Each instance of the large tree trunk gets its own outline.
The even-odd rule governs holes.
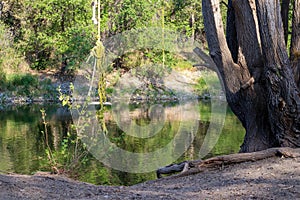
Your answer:
[[[220,80],[223,82],[226,95],[229,105],[233,111],[241,121],[246,130],[246,134],[243,145],[241,147],[241,152],[248,152],[261,150],[273,147],[285,146],[296,147],[300,147],[300,137],[299,132],[300,128],[299,119],[300,104],[299,94],[294,81],[285,43],[279,0],[258,0],[254,2],[251,0],[228,1],[228,14],[226,39],[224,33],[223,24],[220,12],[219,0],[203,0],[202,3],[205,29],[211,56],[217,67]]]

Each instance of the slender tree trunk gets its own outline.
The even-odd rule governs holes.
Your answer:
[[[66,71],[67,65],[68,65],[66,55],[63,53],[62,52],[61,59],[61,72],[63,75]],[[61,20],[60,24],[61,28],[61,32],[64,33],[65,31],[65,30],[66,14],[64,10],[61,16]],[[61,9],[63,9],[62,7]]]
[[[0,20],[2,16],[2,12],[4,5],[2,1],[0,1]]]
[[[246,134],[243,145],[241,147],[241,152],[248,152],[261,150],[272,147],[285,146],[295,147],[300,145],[298,129],[299,131],[298,117],[300,100],[298,94],[293,78],[284,40],[283,28],[279,2],[278,0],[267,0],[263,1],[257,0],[256,3],[250,0],[228,1],[228,11],[226,33],[227,41],[225,38],[219,4],[219,0],[203,0],[202,4],[205,29],[211,56],[217,67],[220,80],[223,81],[227,100],[230,106],[233,111],[241,121],[246,130]]]
[[[189,24],[192,31],[192,33],[191,37],[194,42],[195,38],[195,30],[194,26],[195,20],[195,16],[193,12],[190,17],[190,21],[189,19],[190,23],[191,24]]]

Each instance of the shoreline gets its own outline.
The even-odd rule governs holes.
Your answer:
[[[175,177],[171,179],[159,179],[146,182],[131,186],[111,186],[95,185],[77,181],[58,175],[51,175],[47,173],[38,173],[34,175],[0,175],[0,199],[14,200],[17,199],[80,199],[92,200],[101,199],[148,199],[152,200],[161,199],[257,199],[297,199],[300,195],[300,158],[286,158],[274,157],[252,162],[248,162],[226,166],[221,168],[183,177]]]
[[[22,105],[41,104],[60,104],[61,102],[58,97],[35,97],[33,98],[24,96],[10,97],[4,93],[0,93],[0,106]],[[166,96],[152,98],[144,97],[136,97],[130,98],[130,102],[134,104],[134,103],[153,102],[168,102],[172,103],[181,101],[198,100],[202,101],[203,100],[218,99],[225,102],[226,100],[225,96],[221,96],[211,97],[210,95],[206,95],[204,96],[198,96],[194,97],[186,96],[179,97],[171,96],[170,97]],[[84,102],[86,101],[84,97],[80,97],[76,99],[72,98],[71,98],[70,102]],[[91,105],[98,105],[99,99],[100,98],[93,98],[90,102]],[[107,101],[109,102],[104,102],[104,105],[112,105],[111,101]],[[124,98],[116,98],[113,100],[124,100]],[[108,100],[111,100],[111,97],[107,97]]]
[[[127,93],[123,94],[121,93],[115,95],[125,95],[124,97],[128,99],[129,98],[131,102],[156,101],[178,101],[191,99],[204,100],[216,98],[226,102],[226,98],[222,91],[219,91],[213,94],[205,93],[199,94],[194,87],[197,82],[197,78],[201,77],[201,71],[196,71],[192,72],[188,70],[175,72],[175,74],[170,74],[166,79],[165,85],[169,85],[172,90],[176,91],[176,94],[169,94],[168,90],[165,91],[160,88],[159,90],[154,90],[141,88],[144,89],[135,94],[130,94],[130,97],[126,97]],[[76,82],[74,76],[59,76],[53,72],[41,72],[37,74],[32,74],[37,76],[40,83],[45,82],[49,82],[46,86],[47,90],[35,88],[36,91],[30,91],[30,95],[18,95],[19,91],[0,91],[0,106],[11,105],[35,104],[54,103],[60,103],[60,93],[71,97],[71,101],[75,102],[84,101],[86,97],[80,96],[76,98],[72,96],[72,89],[70,89],[70,84]],[[123,83],[126,87],[126,81],[131,80],[136,85],[138,84],[137,80],[129,72],[121,76],[123,80],[127,80]],[[186,81],[186,83],[176,79],[179,73],[182,79]],[[114,93],[107,94],[107,99],[109,100]],[[108,81],[109,85],[113,83],[111,76]],[[92,99],[92,101],[99,101],[98,97]],[[78,72],[79,77],[83,72]],[[118,100],[118,97],[114,98]],[[115,87],[111,85],[110,87]]]

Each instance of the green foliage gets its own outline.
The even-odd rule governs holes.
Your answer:
[[[194,70],[193,67],[193,65],[188,61],[184,59],[180,58],[178,58],[176,64],[175,69],[178,70]]]
[[[118,66],[117,67],[123,68],[128,70],[134,68],[141,67],[144,65],[160,65],[165,64],[165,66],[171,67],[175,67],[176,65],[176,61],[175,57],[172,53],[165,51],[164,54],[162,50],[150,49],[139,49],[141,50],[137,50],[130,52],[129,52],[123,55],[122,56],[118,62]]]
[[[212,96],[216,96],[221,94],[219,93],[223,90],[220,87],[219,80],[216,74],[216,73],[213,72],[208,70],[203,70],[205,71],[202,71],[201,75],[198,80],[197,83],[194,88],[198,95],[203,96],[210,94]]]
[[[157,9],[155,5],[158,3],[158,0],[153,0],[149,1],[143,0],[124,0],[118,5],[117,6],[118,11],[113,18],[112,18],[114,22],[114,26],[113,28],[114,32],[122,32],[126,30],[129,30],[144,27],[153,25],[155,23],[155,19],[152,18],[154,18],[157,11],[155,10]]]
[[[207,84],[206,83],[204,79],[205,78],[200,77],[197,82],[196,89],[197,93],[201,95],[199,96],[205,95],[203,94],[207,94],[209,93]]]
[[[223,126],[222,132],[219,139],[217,143],[214,147],[211,152],[211,153],[212,154],[207,156],[216,155],[224,155],[224,149],[228,155],[229,154],[239,152],[240,148],[245,136],[245,132],[240,122],[232,112],[229,107],[226,115],[224,127]]]
[[[6,89],[13,92],[17,95],[33,96],[34,95],[34,91],[36,91],[39,85],[38,79],[37,77],[30,74],[10,74],[12,75],[7,75],[5,84],[3,85],[6,85]]]
[[[8,74],[0,73],[0,91],[3,91],[10,95],[16,96],[17,95],[30,97],[34,97],[47,96],[52,97],[56,95],[57,93],[56,89],[53,87],[52,82],[50,79],[38,80],[38,76],[27,73],[18,73]]]
[[[75,121],[70,125],[69,130],[67,134],[63,139],[61,145],[59,149],[53,152],[53,156],[57,162],[57,168],[64,171],[69,177],[77,178],[77,172],[80,168],[84,168],[92,162],[93,158],[89,153],[86,144],[81,141],[82,137],[84,137],[83,132],[90,124],[89,120],[91,113],[86,109],[90,102],[89,98],[86,99],[83,105],[82,104],[78,105],[72,104],[71,100],[71,96],[67,94],[63,94],[60,87],[58,87],[59,96],[59,100],[60,100],[63,107],[78,113],[80,114],[80,118],[83,118],[85,122],[81,124]],[[102,115],[98,118],[101,124],[103,120],[103,115],[104,109],[101,109],[100,112],[97,112],[97,115]],[[74,86],[71,82],[70,89],[73,94]],[[102,127],[105,130],[105,122]],[[94,132],[90,134],[95,134]]]
[[[48,158],[45,151],[44,135],[39,133],[46,130],[41,120],[40,105],[34,105],[32,106],[25,106],[13,107],[2,110],[0,117],[0,127],[4,130],[0,132],[0,137],[3,143],[2,156],[2,162],[0,162],[0,171],[25,174],[32,174],[38,171],[44,170],[49,171],[50,167]],[[72,173],[73,177],[82,181],[89,182],[95,184],[126,185],[136,184],[143,181],[156,179],[155,172],[148,174],[132,174],[124,172],[116,171],[106,167],[90,155],[82,156],[75,165],[68,165],[74,158],[74,146],[75,135],[70,121],[66,119],[63,121],[57,121],[57,105],[48,105],[45,107],[48,136],[49,145],[53,153],[58,159],[58,165],[65,169],[67,174]],[[166,129],[162,129],[163,133],[157,135],[149,140],[145,139],[138,140],[134,137],[127,136],[118,127],[114,121],[108,120],[107,123],[109,132],[108,136],[110,140],[118,146],[131,152],[150,152],[158,148],[163,147],[177,136],[179,128],[183,126],[182,119],[178,121],[172,116],[166,124]],[[244,130],[240,122],[230,110],[228,110],[224,127],[217,144],[209,156],[224,154],[234,153],[238,152],[240,146],[243,141],[244,134]],[[195,136],[194,141],[188,149],[186,153],[175,163],[186,160],[198,159],[198,154],[211,119],[211,107],[210,102],[201,102],[199,105],[200,119],[198,132]],[[147,120],[142,116],[134,115],[132,119],[138,123]],[[131,111],[138,111],[143,105],[139,104],[134,104],[129,107]],[[76,155],[80,155],[85,149],[79,148]],[[125,158],[123,162],[126,164],[129,161]],[[62,167],[61,164],[66,164],[66,168]],[[85,161],[80,165],[81,160]],[[170,105],[166,103],[164,107]]]
[[[46,147],[45,152],[47,156],[49,163],[50,167],[52,168],[53,172],[58,173],[58,164],[56,159],[50,146],[49,136],[47,124],[48,124],[46,120],[46,113],[44,109],[40,109],[42,120],[44,130],[41,131],[44,137],[44,142]]]
[[[64,94],[62,91],[60,85],[57,89],[57,90],[59,94],[59,99],[62,105],[62,106],[66,107],[65,106],[69,108],[72,108],[71,100],[71,96],[67,94]],[[74,86],[71,82],[70,85],[70,89],[72,92],[72,94],[74,90]]]
[[[47,162],[51,169],[53,173],[58,173],[65,172],[68,176],[72,177],[76,177],[76,171],[83,166],[85,166],[90,158],[88,158],[88,151],[86,145],[80,141],[80,135],[76,133],[76,130],[82,128],[73,124],[69,125],[67,135],[63,138],[59,149],[53,149],[50,144],[47,125],[48,123],[46,120],[46,113],[44,109],[41,109],[42,119],[44,127],[42,132],[44,136],[45,147],[45,153],[47,156],[48,162]],[[67,107],[69,109],[75,109],[70,102],[70,96],[61,93],[60,87],[58,90],[60,95],[60,100],[62,101],[62,105]],[[69,87],[73,90],[73,84]]]
[[[42,95],[46,97],[52,97],[56,95],[57,93],[57,91],[55,87],[53,87],[51,79],[47,79],[48,78],[44,79],[45,80],[39,82],[38,92],[39,90],[40,92],[41,93],[36,92],[37,94],[38,96],[38,94]]]
[[[66,137],[63,138],[60,148],[56,151],[54,152],[54,156],[56,157],[59,164],[61,168],[68,173],[69,176],[74,176],[74,171],[81,167],[85,166],[88,162],[88,151],[86,150],[86,146],[79,140],[76,134],[72,134],[68,132]],[[72,132],[76,132],[73,128]]]
[[[59,37],[59,41],[56,45],[55,43],[54,46],[57,50],[56,52],[56,56],[57,58],[61,57],[61,61],[66,63],[66,70],[74,70],[78,68],[81,62],[83,62],[86,58],[89,52],[93,45],[93,35],[89,34],[91,31],[86,28],[88,27],[73,27],[69,29]]]
[[[34,1],[27,0],[20,2],[9,2],[7,6],[11,9],[3,14],[8,16],[4,21],[7,24],[12,25],[16,32],[17,32],[15,40],[19,50],[26,56],[26,58],[30,63],[32,68],[43,69],[55,66],[65,68],[73,69],[85,58],[92,46],[93,40],[93,28],[89,22],[91,15],[89,5],[86,1],[80,0],[46,0]],[[10,24],[14,20],[19,18],[19,23]]]
[[[146,57],[150,59],[153,64],[163,64],[167,66],[172,68],[176,66],[177,62],[176,55],[168,51],[164,50],[149,50],[151,51],[146,51]]]
[[[181,32],[198,40],[203,40],[203,35],[202,35],[204,28],[203,24],[202,15],[201,1],[191,0],[187,0],[183,1],[171,1],[170,5],[165,7],[169,7],[169,9],[166,16],[166,22],[168,26],[173,28],[180,32]]]
[[[37,77],[30,74],[15,74],[13,75],[8,77],[8,81],[9,81],[12,87],[20,86],[22,85],[26,85],[37,86],[38,84],[38,82]]]
[[[21,56],[19,52],[15,49],[13,45],[13,41],[12,32],[8,31],[9,29],[10,28],[0,21],[0,81],[1,85],[0,86],[0,90],[4,89],[3,85],[5,84],[7,74],[18,70],[20,71],[22,70],[20,65],[23,61]]]
[[[91,2],[82,0],[42,0],[36,1],[26,0],[22,1],[10,0],[5,3],[2,20],[12,32],[14,44],[17,47],[19,55],[24,55],[32,68],[37,69],[56,68],[63,71],[74,70],[78,68],[80,63],[86,58],[95,42],[96,36],[96,26],[91,22],[92,15]],[[170,29],[180,32],[188,36],[193,37],[198,40],[203,40],[202,36],[203,30],[201,8],[201,1],[192,0],[180,1],[144,0],[126,0],[122,1],[112,0],[101,0],[101,35],[103,40],[108,37],[124,31],[142,28],[155,27]],[[10,56],[3,58],[0,54],[0,64],[12,57]],[[2,37],[2,22],[0,25],[0,37]],[[162,56],[156,52],[157,59]],[[17,66],[17,62],[10,65]]]
[[[0,91],[2,91],[6,89],[5,85],[6,83],[6,74],[2,71],[4,70],[0,68]]]

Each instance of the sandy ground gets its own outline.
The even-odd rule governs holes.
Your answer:
[[[162,179],[151,181],[128,187],[100,186],[74,181],[57,175],[37,174],[33,176],[17,175],[0,175],[0,199],[6,200],[15,199],[83,199],[91,200],[100,199],[185,199],[282,199],[287,200],[296,199],[300,199],[300,157],[296,158],[271,158],[255,162],[250,162],[224,167],[224,168],[184,177],[167,179]]]

